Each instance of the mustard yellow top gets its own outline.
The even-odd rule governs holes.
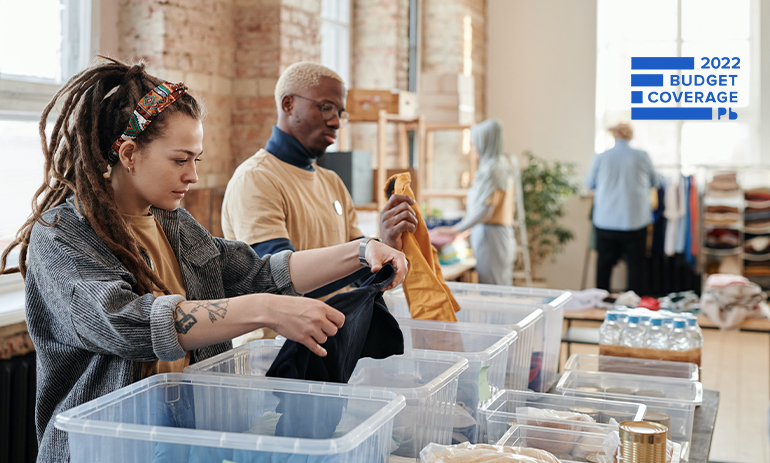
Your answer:
[[[171,245],[157,220],[152,214],[145,216],[123,215],[139,244],[149,256],[154,270],[172,294],[179,294],[186,297],[186,292],[183,278],[178,261]],[[161,361],[147,362],[142,362],[142,379],[158,373],[182,372],[185,367],[189,365],[190,359],[190,352],[184,357],[172,362]],[[154,296],[162,296],[163,292],[153,291]]]

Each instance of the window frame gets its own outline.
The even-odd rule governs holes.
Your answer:
[[[0,74],[0,120],[35,122],[39,121],[43,110],[51,100],[55,94],[69,78],[87,66],[94,55],[98,53],[99,35],[99,21],[100,13],[99,0],[62,0],[64,7],[62,21],[62,72],[61,81],[33,76],[10,74]],[[18,274],[0,275],[0,294],[23,290],[25,284],[19,273]],[[18,246],[8,257],[9,267],[15,267],[18,261],[19,251]],[[49,123],[53,123],[57,115],[54,110],[49,116]],[[74,35],[77,40],[70,40]]]
[[[760,20],[758,0],[749,0],[750,21],[749,48],[749,58],[751,65],[749,77],[749,101],[747,107],[741,107],[739,122],[748,126],[749,136],[746,158],[737,167],[762,164],[760,145],[760,80]],[[595,152],[600,153],[612,147],[612,136],[606,132],[607,127],[614,122],[622,120],[630,121],[630,102],[627,110],[619,110],[609,109],[606,100],[608,86],[604,83],[609,75],[608,48],[603,48],[598,39],[601,19],[611,22],[612,18],[603,18],[602,11],[597,11],[597,65],[596,88],[595,137]],[[674,159],[664,164],[656,163],[657,166],[690,170],[700,167],[728,168],[737,166],[725,164],[709,164],[703,163],[683,165],[683,157],[682,146],[684,125],[689,121],[665,121],[676,125],[676,140],[674,144]],[[677,25],[676,44],[677,56],[681,56],[683,43],[688,42],[692,43],[696,40],[687,41],[682,38],[682,0],[672,0],[677,2]],[[599,95],[603,89],[605,94]],[[647,42],[657,42],[652,39]],[[628,67],[630,73],[630,63]]]

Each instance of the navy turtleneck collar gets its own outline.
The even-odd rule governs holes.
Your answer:
[[[266,151],[272,154],[282,161],[308,171],[315,171],[313,164],[314,159],[307,150],[297,139],[292,136],[287,134],[274,125],[272,128],[272,134],[265,147]]]

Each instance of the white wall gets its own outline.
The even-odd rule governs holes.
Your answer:
[[[582,179],[593,155],[596,59],[596,0],[487,0],[487,116],[502,119],[505,129],[505,149],[518,155],[526,149],[545,159],[576,162]],[[545,277],[548,287],[580,289],[585,255],[590,230],[589,211],[591,202],[582,198],[570,201],[564,224],[572,229],[576,237],[562,254],[536,271],[536,276]],[[594,286],[593,272],[591,268],[587,285]]]

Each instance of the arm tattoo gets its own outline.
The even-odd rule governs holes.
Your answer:
[[[187,334],[190,329],[197,323],[197,319],[190,314],[185,314],[181,307],[177,306],[175,309],[175,328],[178,333],[183,334]]]
[[[207,311],[210,320],[213,324],[217,319],[217,317],[224,319],[226,315],[229,303],[229,299],[221,299],[223,300],[207,301],[188,301],[195,304],[194,308],[189,313],[196,313],[199,309]]]

